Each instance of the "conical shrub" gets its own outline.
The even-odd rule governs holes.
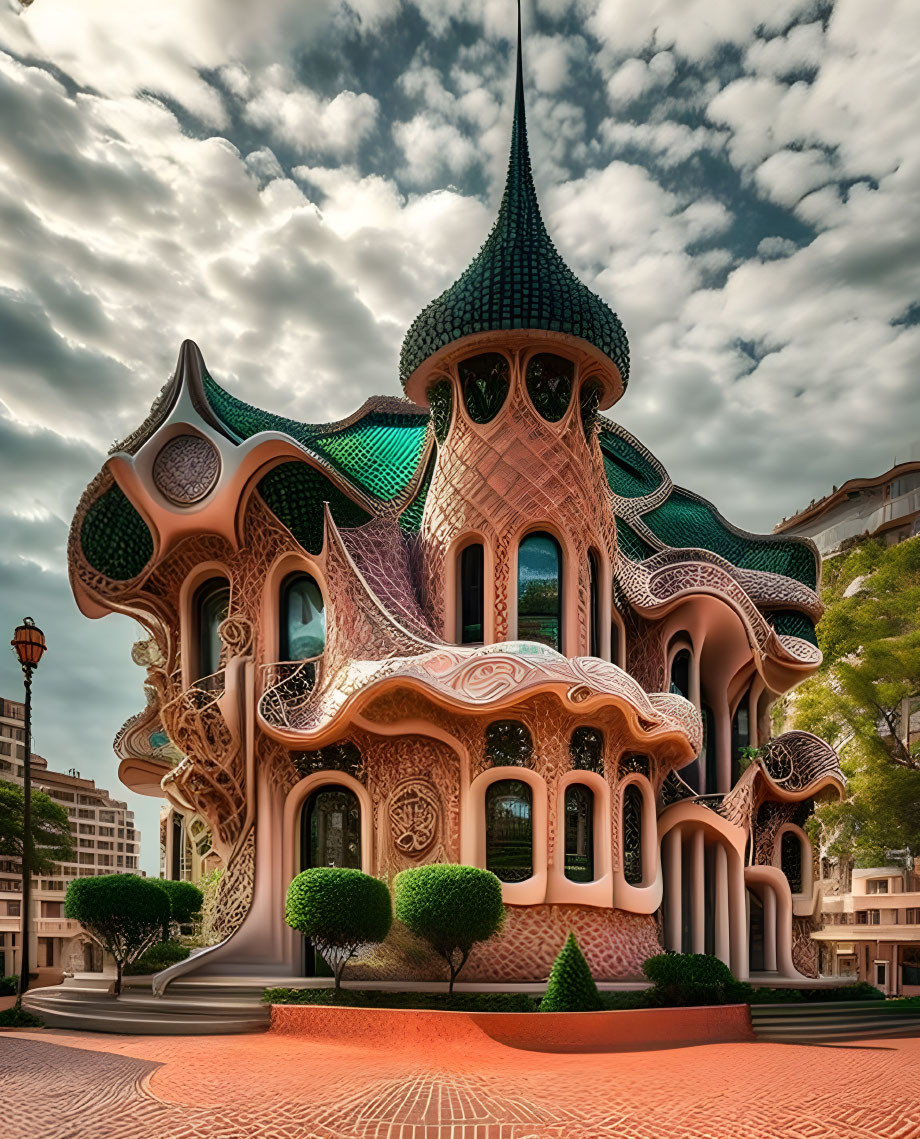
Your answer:
[[[597,1011],[603,1007],[599,992],[588,965],[573,932],[570,932],[552,967],[545,994],[539,1006],[540,1012],[560,1012]]]

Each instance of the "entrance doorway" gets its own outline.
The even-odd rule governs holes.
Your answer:
[[[342,785],[329,785],[320,788],[308,797],[302,809],[300,841],[301,857],[301,870],[317,867],[332,867],[361,869],[361,814],[359,801],[354,792]],[[306,938],[304,944],[304,976],[332,976],[332,970]]]

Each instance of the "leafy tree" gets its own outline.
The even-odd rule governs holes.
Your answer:
[[[166,893],[169,899],[170,907],[169,917],[163,928],[162,942],[168,941],[170,933],[170,923],[187,924],[200,914],[204,896],[202,890],[186,881],[167,879],[158,879],[157,883]]]
[[[288,925],[304,934],[334,968],[335,986],[339,990],[345,965],[357,952],[385,940],[392,923],[392,907],[387,884],[356,869],[319,867],[306,870],[295,877],[288,890],[285,918]]]
[[[574,933],[570,932],[552,967],[544,996],[539,1005],[539,1012],[566,1012],[599,1011],[603,1006],[598,989]]]
[[[474,943],[488,939],[501,930],[505,917],[500,881],[493,873],[475,867],[450,864],[433,864],[401,871],[395,879],[395,916],[411,931],[426,940],[447,963],[449,971],[449,992],[453,993],[455,979],[465,964]]]
[[[67,917],[80,923],[115,960],[117,971],[115,995],[120,994],[124,967],[134,961],[159,940],[164,923],[168,923],[170,911],[169,897],[157,881],[130,874],[116,874],[95,877],[77,878],[69,884],[65,898],[65,913]]]
[[[861,542],[847,553],[825,563],[822,596],[826,609],[818,628],[819,643],[825,659],[820,670],[798,688],[787,704],[793,726],[814,732],[836,745],[849,783],[847,800],[820,806],[811,829],[821,835],[823,848],[832,856],[853,857],[861,866],[884,863],[887,849],[906,847],[920,853],[920,740],[911,740],[902,723],[902,708],[920,693],[920,537],[887,548],[877,540]]]
[[[74,846],[66,809],[42,792],[33,790],[31,795],[32,815],[32,840],[30,864],[34,875],[50,875],[56,863],[74,860]],[[24,797],[23,787],[6,781],[0,781],[0,858],[21,858],[23,851]]]

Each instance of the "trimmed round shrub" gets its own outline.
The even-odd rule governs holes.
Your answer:
[[[160,941],[147,950],[133,962],[125,967],[125,975],[145,975],[159,972],[178,962],[186,959],[191,953],[190,947],[175,940]]]
[[[748,1002],[752,987],[736,980],[728,967],[716,956],[705,954],[683,954],[668,952],[648,958],[642,966],[644,974],[654,984],[648,995],[650,1003],[665,1006],[686,1006]]]
[[[465,964],[474,943],[488,939],[501,930],[505,917],[500,880],[491,872],[475,867],[452,864],[432,864],[402,871],[395,878],[395,917],[411,931],[426,940],[445,960],[449,969],[449,990],[452,994],[455,979]]]
[[[180,925],[190,923],[201,911],[204,895],[200,889],[187,881],[167,879],[157,879],[157,885],[166,892],[169,899],[170,907],[170,916],[162,931],[162,939],[165,943],[169,938],[169,928],[170,922]]]
[[[356,869],[319,867],[306,870],[295,877],[288,890],[285,918],[288,925],[305,935],[334,969],[335,987],[339,989],[345,964],[360,950],[365,950],[385,939],[392,923],[392,907],[387,884]]]
[[[96,877],[76,878],[69,884],[65,898],[65,917],[79,922],[115,960],[117,972],[114,994],[120,994],[124,966],[131,963],[160,938],[163,927],[169,921],[170,907],[168,895],[156,881],[129,874],[116,874]]]
[[[603,1008],[601,996],[574,933],[570,932],[562,949],[555,960],[550,973],[546,991],[539,1007],[539,1012],[568,1012],[597,1011]]]

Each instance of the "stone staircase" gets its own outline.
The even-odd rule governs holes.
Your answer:
[[[773,1005],[751,1005],[751,1016],[756,1039],[763,1041],[793,1043],[830,1043],[846,1040],[920,1035],[920,1008],[905,1008],[886,1004],[880,1001],[850,1001],[805,1004]]]
[[[29,990],[23,1001],[24,1007],[43,1020],[47,1027],[138,1035],[220,1035],[268,1031],[271,1010],[260,1002],[263,987],[244,984],[215,986],[175,983],[163,998],[153,997],[148,978],[125,978],[121,995],[117,999],[109,992],[110,980],[89,982],[82,978],[67,980],[60,986]]]

